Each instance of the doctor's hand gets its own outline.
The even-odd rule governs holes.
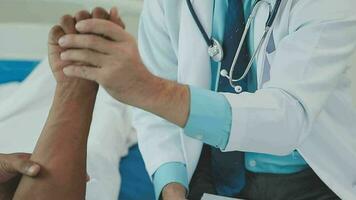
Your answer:
[[[21,178],[21,175],[24,175],[32,177],[36,176],[40,170],[40,166],[37,164],[29,160],[31,154],[18,153],[16,154],[10,154],[8,155],[4,154],[0,154],[0,200],[7,200],[12,198]]]
[[[144,94],[145,87],[151,84],[146,83],[153,80],[154,76],[146,69],[141,60],[135,38],[128,33],[120,26],[110,21],[101,19],[90,19],[81,21],[76,24],[76,29],[80,34],[68,34],[60,38],[59,45],[66,50],[60,54],[63,62],[71,62],[72,64],[65,67],[63,72],[70,77],[77,77],[97,82],[101,85],[116,99],[124,103],[131,103],[142,96],[136,94]],[[74,63],[87,63],[87,65],[78,65]]]
[[[165,200],[186,200],[186,190],[182,185],[175,183],[171,183],[164,187],[164,188],[162,192],[162,199]]]
[[[78,33],[75,28],[75,24],[80,21],[91,18],[95,18],[109,20],[120,26],[124,28],[125,26],[118,14],[117,8],[112,8],[109,14],[105,9],[101,8],[96,8],[90,13],[84,10],[79,12],[75,14],[75,18],[70,15],[65,15],[60,19],[60,23],[52,28],[49,34],[48,45],[49,62],[53,72],[55,79],[59,83],[76,80],[74,79],[68,79],[63,73],[63,68],[74,63],[71,62],[63,61],[60,58],[60,53],[64,51],[65,49],[59,46],[58,42],[59,38],[67,34],[76,34]],[[83,63],[75,63],[78,65],[83,65]]]
[[[110,95],[119,101],[126,104],[143,109],[162,117],[184,128],[188,117],[190,100],[189,87],[169,80],[166,80],[151,74],[143,63],[141,59],[135,38],[127,32],[120,26],[108,20],[96,19],[88,19],[76,23],[76,30],[81,34],[67,34],[59,39],[59,44],[62,49],[67,49],[60,54],[61,62],[72,63],[65,66],[63,73],[69,77],[76,77],[92,81],[97,83],[104,87]],[[76,64],[77,63],[86,63],[86,65]]]

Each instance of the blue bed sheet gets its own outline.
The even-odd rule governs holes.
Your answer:
[[[9,82],[20,82],[24,80],[32,71],[39,63],[39,61],[31,60],[0,60],[0,84],[6,83]]]
[[[137,145],[135,145],[129,150],[129,155],[121,160],[120,169],[120,173],[122,178],[122,182],[119,200],[153,200],[155,199],[153,186],[151,182],[148,174],[145,167],[141,154]]]
[[[120,193],[119,200],[154,200],[154,192],[153,187],[148,174],[147,175],[142,157],[137,145],[130,148],[128,156],[122,159],[119,169],[122,177],[122,183]],[[20,82],[24,80],[32,71],[39,63],[39,61],[17,60],[0,60],[0,84],[11,82]]]

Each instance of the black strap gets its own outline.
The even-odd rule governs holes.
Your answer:
[[[273,9],[272,14],[273,15],[270,15],[266,24],[266,27],[270,27],[272,26],[275,19],[278,13],[279,8],[281,3],[281,0],[277,0]]]
[[[214,43],[212,39],[210,39],[208,35],[204,29],[197,15],[196,14],[196,13],[190,0],[186,0],[188,7],[193,18],[200,31],[204,38],[204,39],[209,47],[213,46]]]

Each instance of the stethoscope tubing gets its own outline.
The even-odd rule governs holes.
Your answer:
[[[244,73],[241,77],[237,79],[233,79],[233,77],[232,77],[235,67],[236,64],[241,52],[243,45],[248,33],[251,25],[254,20],[255,16],[256,18],[257,11],[260,6],[262,2],[258,2],[255,6],[246,24],[241,40],[243,42],[240,42],[238,48],[236,52],[232,63],[230,69],[229,76],[230,84],[232,85],[233,82],[237,82],[245,78],[253,63],[254,59],[259,52],[259,50],[261,47],[261,40],[256,50],[251,58],[247,67]],[[264,34],[264,36],[266,32],[265,30]]]
[[[257,56],[260,52],[264,43],[266,40],[267,36],[270,31],[272,27],[279,10],[280,6],[282,0],[277,0],[267,21],[265,27],[263,35],[246,68],[243,74],[238,79],[233,79],[233,73],[235,69],[237,61],[240,55],[244,42],[245,41],[251,26],[252,22],[254,21],[260,6],[264,3],[271,7],[271,4],[265,0],[260,0],[262,1],[257,2],[254,7],[249,17],[237,50],[234,57],[233,61],[230,67],[230,71],[222,70],[220,73],[220,75],[228,79],[229,79],[229,84],[234,88],[236,92],[240,93],[242,90],[241,86],[234,84],[244,79],[247,75],[251,68]],[[209,48],[214,47],[214,40],[221,46],[214,38],[210,38],[204,29],[196,13],[190,0],[186,0],[189,9],[191,14],[206,42]],[[221,49],[221,55],[223,55],[223,49]]]
[[[246,77],[252,66],[254,61],[259,53],[260,53],[263,44],[266,40],[268,34],[271,29],[271,28],[276,17],[280,6],[281,0],[277,0],[271,15],[267,21],[266,24],[263,35],[247,66],[246,69],[241,77],[237,79],[233,79],[233,73],[235,69],[236,63],[241,52],[243,44],[243,42],[240,42],[239,46],[235,54],[235,56],[231,65],[229,74],[224,76],[229,79],[230,84],[233,88],[234,87],[238,86],[234,84],[234,82],[238,82],[242,80]],[[241,41],[245,41],[246,38],[251,25],[254,20],[256,16],[260,6],[264,3],[270,4],[267,2],[262,0],[262,1],[257,2],[249,18],[244,31]]]
[[[198,25],[199,31],[200,31],[209,47],[213,46],[214,42],[213,39],[209,38],[208,34],[207,34],[202,25],[200,22],[200,21],[195,11],[191,2],[191,0],[186,0],[188,7],[193,18],[196,23],[197,27]]]

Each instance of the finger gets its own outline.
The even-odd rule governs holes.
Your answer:
[[[57,25],[55,26],[51,29],[49,34],[48,43],[52,45],[58,45],[58,42],[61,37],[65,35],[65,33],[61,26]]]
[[[91,178],[87,173],[86,178],[86,182],[89,182]]]
[[[125,32],[123,28],[118,25],[113,23],[113,22],[107,20],[97,19],[87,19],[89,20],[84,20],[76,24],[76,29],[81,33],[93,33],[98,35],[102,35],[112,40],[117,41],[121,41],[126,39],[130,37],[129,36],[127,32]]]
[[[116,24],[120,25],[124,30],[126,27],[125,23],[123,22],[119,14],[117,7],[114,7],[110,9],[110,21],[111,21]]]
[[[96,67],[102,66],[103,62],[106,60],[106,56],[104,54],[90,50],[86,49],[70,49],[61,53],[61,59],[65,61],[70,61],[86,63],[93,66],[98,66]]]
[[[72,34],[76,33],[75,24],[75,19],[70,15],[64,15],[60,20],[60,25],[64,31],[66,35],[67,34],[71,34],[72,32]]]
[[[92,13],[92,17],[95,18],[100,19],[104,19],[108,20],[110,16],[109,15],[107,11],[103,8],[99,7],[95,7],[97,8],[93,9]]]
[[[93,81],[97,81],[98,79],[99,72],[99,68],[92,67],[88,66],[80,66],[72,65],[63,69],[64,74],[69,77],[74,77],[88,80]]]
[[[77,22],[87,19],[91,18],[91,14],[87,11],[85,10],[84,10],[77,12],[75,15],[75,21]]]
[[[102,37],[96,35],[82,34],[71,34],[63,36],[59,40],[59,45],[64,48],[88,49],[89,49],[106,54],[112,53],[113,45],[114,42],[108,40]]]
[[[7,160],[7,169],[6,169],[8,173],[20,173],[24,175],[31,176],[35,176],[39,173],[40,169],[40,166],[34,162],[29,160],[30,156],[30,154],[19,153],[19,154],[10,154]]]

